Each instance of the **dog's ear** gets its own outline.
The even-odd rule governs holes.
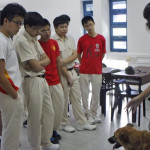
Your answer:
[[[125,126],[134,127],[134,125],[130,123],[129,123]]]
[[[122,132],[120,135],[119,140],[120,138],[120,142],[121,141],[124,143],[129,143],[129,138],[127,133]]]

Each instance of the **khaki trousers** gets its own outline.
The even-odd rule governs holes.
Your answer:
[[[82,125],[87,123],[87,121],[84,115],[81,104],[81,98],[79,82],[77,75],[78,74],[74,71],[76,70],[71,70],[73,71],[68,71],[73,81],[73,85],[71,88],[68,84],[66,77],[62,76],[62,83],[64,88],[65,104],[63,118],[61,124],[63,125],[67,125],[69,124],[68,115],[68,102],[70,99],[72,106],[72,108],[74,116],[78,123],[78,124]]]
[[[63,115],[64,109],[64,100],[65,102],[64,98],[64,94],[63,89],[61,84],[60,83],[56,85],[49,86],[50,93],[52,98],[52,102],[55,115],[54,121],[54,125],[53,130],[57,130],[60,125]]]
[[[97,113],[98,106],[100,99],[100,92],[102,80],[102,75],[98,74],[81,74],[80,72],[80,77],[79,79],[80,83],[81,93],[83,104],[84,112],[86,116],[95,116]],[[90,82],[92,86],[92,96],[90,105],[90,109],[88,108],[88,104],[89,90],[89,86]]]
[[[51,145],[51,143],[49,139],[52,136],[54,119],[54,112],[52,104],[52,100],[50,94],[48,85],[46,80],[45,79],[45,78],[36,77],[32,78],[33,77],[27,77],[29,78],[25,78],[23,85],[24,91],[27,101],[28,115],[28,120],[27,118],[28,124],[28,137],[31,147],[32,150],[40,150],[40,145],[42,145],[44,147]]]
[[[21,124],[23,112],[23,102],[21,96],[21,88],[18,93],[18,95],[17,99],[14,99],[12,98],[8,95],[1,93],[0,94],[0,108],[2,120],[2,137],[1,146],[1,150],[20,150],[19,146],[19,142],[20,134]]]

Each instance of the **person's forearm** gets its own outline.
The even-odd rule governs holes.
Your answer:
[[[8,94],[9,95],[14,99],[16,99],[18,95],[16,90],[13,88],[8,79],[4,76],[0,76],[0,85],[4,91],[6,91]]]
[[[68,72],[66,67],[64,66],[62,67],[61,68],[61,73],[68,79],[70,76]]]
[[[81,54],[77,53],[77,57],[81,65]]]
[[[72,62],[77,59],[77,52],[75,50],[72,55],[66,59],[63,60],[65,64],[71,63]]]
[[[56,61],[57,65],[57,70],[59,78],[60,84],[61,82],[61,73],[60,69],[61,71],[60,62],[60,58],[57,58],[57,63]]]
[[[144,100],[144,99],[150,95],[150,86],[146,88],[139,96],[139,98]]]
[[[46,56],[44,55],[42,59],[40,60],[39,61],[40,65],[44,66],[43,67],[47,66],[50,62],[50,59]]]

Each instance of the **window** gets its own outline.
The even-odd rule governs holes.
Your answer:
[[[92,16],[93,18],[93,1],[83,1],[83,16]],[[84,30],[84,35],[86,32],[86,30]]]
[[[126,0],[110,0],[110,51],[113,52],[127,52],[127,4]]]

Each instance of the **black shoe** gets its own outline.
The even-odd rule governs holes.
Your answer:
[[[23,127],[26,128],[27,128],[27,121],[26,119],[23,123]]]
[[[59,140],[53,137],[50,138],[51,143],[55,144],[59,144]]]
[[[59,135],[57,131],[53,131],[53,137],[59,140],[61,140],[61,135]]]

